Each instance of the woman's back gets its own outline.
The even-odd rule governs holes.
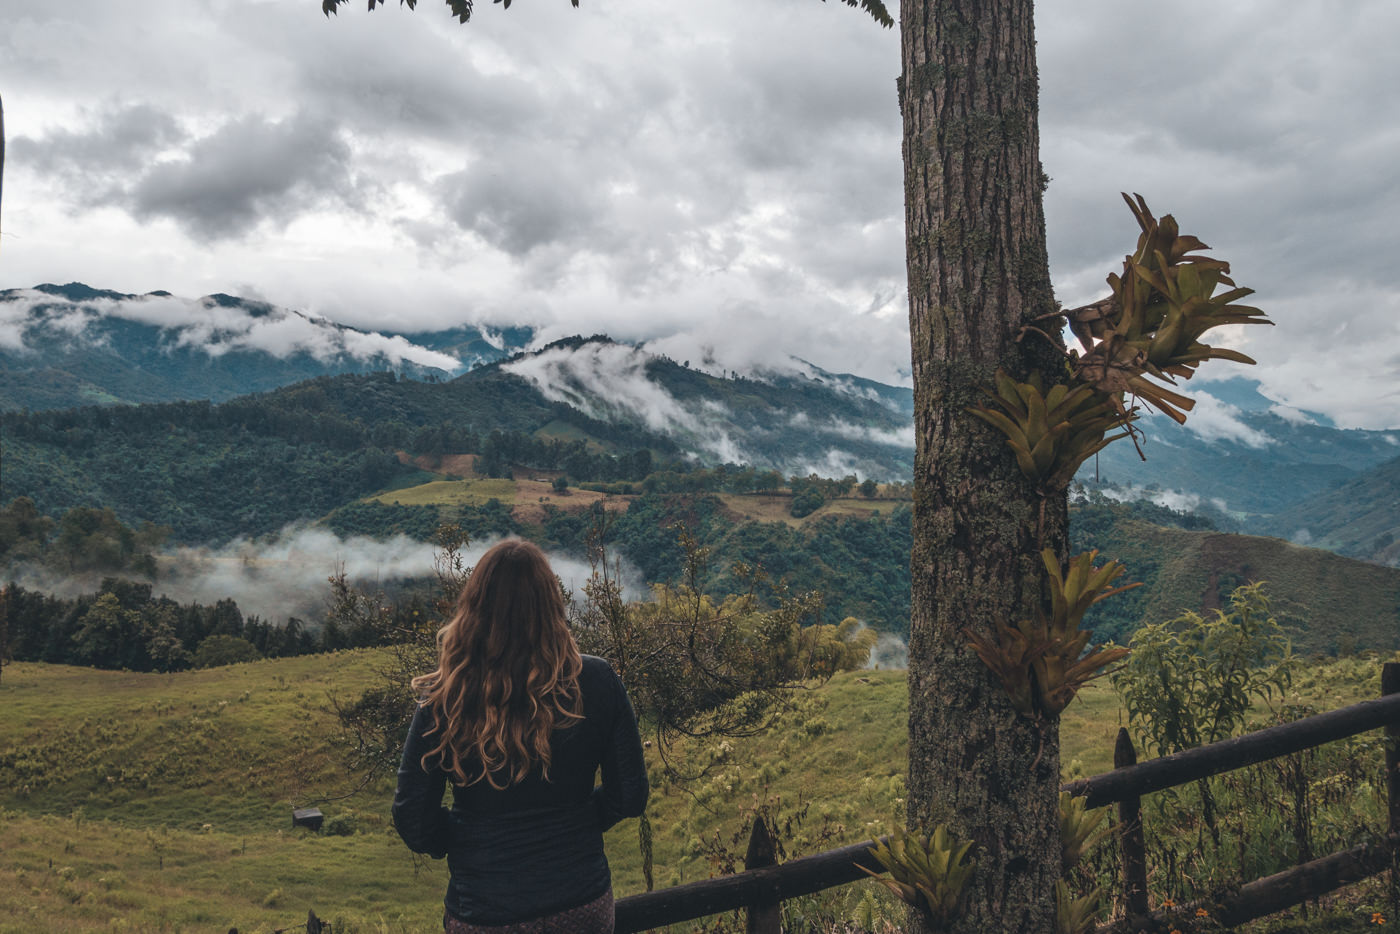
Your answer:
[[[623,817],[641,814],[647,799],[646,773],[635,717],[620,680],[605,660],[579,654],[566,627],[558,587],[541,552],[527,542],[507,541],[486,552],[469,581],[454,616],[441,631],[439,669],[414,683],[426,692],[408,733],[393,810],[395,826],[411,850],[447,858],[452,875],[445,900],[449,920],[489,926],[511,924],[563,912],[606,898],[610,918],[610,876],[601,833]],[[441,804],[449,778],[455,791],[451,810]]]
[[[453,787],[454,805],[445,815],[446,833],[437,830],[445,822],[440,803],[447,774],[416,764],[431,717],[421,707],[407,744],[393,811],[396,825],[410,849],[448,857],[451,876],[446,904],[451,915],[473,923],[493,925],[515,922],[583,904],[609,890],[610,876],[601,833],[623,817],[641,814],[647,799],[645,770],[633,714],[615,674],[604,660],[586,656],[579,681],[584,701],[584,719],[576,725],[553,732],[553,757],[548,781],[537,770],[518,783],[499,790],[485,782]],[[594,778],[601,768],[602,784],[595,787]]]

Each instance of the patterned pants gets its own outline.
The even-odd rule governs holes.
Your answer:
[[[610,890],[593,901],[565,911],[528,921],[501,925],[476,925],[456,919],[448,915],[444,917],[445,934],[610,934],[614,929],[614,900]]]

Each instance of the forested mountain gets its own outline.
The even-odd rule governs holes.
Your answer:
[[[478,364],[500,359],[527,346],[534,333],[528,326],[496,330],[466,326],[438,332],[409,335],[366,332],[257,301],[220,294],[189,300],[162,291],[133,296],[73,283],[0,291],[0,411],[54,409],[86,404],[149,403],[182,400],[224,400],[248,393],[265,391],[317,376],[390,370],[419,379],[445,379]]]
[[[1339,486],[1282,510],[1263,529],[1269,533],[1364,560],[1400,567],[1400,458],[1395,458],[1369,470]]]
[[[1096,604],[1085,617],[1098,638],[1111,638],[1123,643],[1144,623],[1169,620],[1188,610],[1204,614],[1228,605],[1230,592],[1242,583],[1264,580],[1274,614],[1288,630],[1297,652],[1330,654],[1364,648],[1387,650],[1400,647],[1400,570],[1350,559],[1319,548],[1304,547],[1275,538],[1219,532],[1201,517],[1140,503],[1109,503],[1091,495],[1071,504],[1071,549],[1076,552],[1093,548],[1127,566],[1123,581],[1141,581],[1143,586]]]
[[[291,521],[317,519],[339,506],[380,490],[414,482],[420,474],[403,460],[417,455],[480,454],[487,474],[504,473],[517,464],[564,470],[581,480],[642,480],[656,462],[744,462],[788,473],[838,475],[848,471],[897,479],[908,475],[911,454],[902,427],[906,417],[860,390],[848,391],[811,378],[721,379],[608,341],[575,339],[499,364],[482,366],[446,383],[424,383],[386,373],[325,377],[219,404],[196,402],[88,408],[8,416],[5,426],[2,500],[26,495],[53,517],[75,506],[110,506],[125,522],[171,526],[176,542],[208,542],[275,531]],[[577,384],[571,360],[595,360],[600,353],[628,356],[631,365],[628,404],[609,408],[603,396]]]
[[[677,523],[712,553],[709,585],[721,592],[743,586],[729,571],[735,562],[763,566],[771,584],[826,592],[832,616],[852,615],[891,633],[907,626],[911,412],[909,390],[794,363],[787,371],[719,376],[600,337],[572,338],[480,365],[454,378],[416,366],[405,351],[375,372],[328,374],[228,400],[91,406],[6,414],[0,446],[0,506],[26,496],[39,516],[98,515],[153,536],[168,526],[171,544],[206,545],[276,534],[291,524],[320,523],[338,533],[429,539],[440,521],[456,521],[478,538],[517,532],[577,556],[605,516],[609,544],[649,581],[674,580],[682,565]],[[1266,578],[1302,647],[1325,652],[1349,643],[1387,648],[1395,642],[1400,595],[1393,573],[1277,542],[1223,533],[1261,528],[1287,538],[1305,529],[1314,543],[1362,558],[1393,563],[1400,517],[1400,469],[1394,432],[1343,431],[1309,415],[1279,410],[1244,380],[1196,387],[1201,402],[1185,429],[1144,419],[1146,463],[1126,440],[1111,446],[1080,478],[1092,481],[1074,512],[1075,545],[1121,558],[1144,587],[1094,609],[1093,623],[1103,636],[1125,639],[1140,622],[1213,606],[1242,580]],[[213,395],[252,379],[285,380],[300,366],[331,367],[336,354],[277,357],[246,349],[258,328],[334,328],[269,306],[218,295],[200,301],[211,322],[229,324],[200,335],[232,345],[219,353],[193,347],[194,332],[102,312],[133,297],[69,286],[0,294],[0,308],[27,307],[21,352],[6,343],[0,389],[46,372],[55,398],[71,404],[77,384],[31,366],[37,353],[50,363],[64,360],[107,400],[199,384]],[[484,358],[530,338],[528,329],[493,335],[462,328],[421,337],[410,353]],[[1147,503],[1117,504],[1100,493],[1109,486],[1205,513],[1210,520]],[[73,565],[79,542],[54,542]],[[150,316],[167,295],[142,297]],[[335,340],[352,342],[356,333],[337,328]]]
[[[1272,517],[1292,505],[1351,480],[1364,471],[1394,457],[1400,449],[1400,432],[1336,428],[1322,416],[1287,409],[1260,395],[1254,382],[1239,377],[1227,381],[1183,386],[1181,390],[1198,401],[1183,427],[1160,415],[1149,415],[1137,422],[1145,436],[1141,445],[1145,461],[1127,440],[1112,443],[1080,470],[1078,479],[1092,485],[1096,472],[1103,483],[1130,493],[1150,488],[1162,499],[1185,509],[1211,505],[1235,517],[1246,531],[1274,534]]]
[[[67,408],[76,404],[144,403],[179,400],[226,400],[246,393],[268,391],[316,376],[391,371],[418,380],[444,380],[473,367],[518,353],[534,336],[529,325],[494,330],[470,326],[410,335],[366,333],[257,301],[220,294],[189,301],[160,292],[134,296],[74,284],[0,292],[0,410]],[[545,403],[564,403],[596,421],[635,426],[708,463],[746,462],[790,473],[903,477],[912,462],[912,397],[908,388],[823,371],[794,360],[784,372],[726,373],[727,380],[607,340],[565,342],[515,360],[506,370],[524,378]],[[1327,518],[1296,521],[1286,511],[1396,456],[1400,432],[1340,430],[1320,415],[1288,409],[1261,395],[1252,380],[1237,378],[1183,387],[1200,401],[1184,429],[1152,415],[1141,420],[1143,461],[1129,442],[1114,443],[1080,471],[1080,480],[1129,499],[1145,493],[1179,507],[1217,509],[1247,531],[1289,535],[1306,528],[1319,544],[1369,559],[1375,542],[1400,522],[1400,511],[1378,502],[1384,517],[1367,516],[1364,537],[1319,533]],[[371,401],[364,413],[350,400],[342,411],[369,424],[382,418]],[[446,418],[461,428],[459,404],[434,398]],[[475,429],[541,430],[538,423],[493,426],[473,419]],[[432,424],[420,412],[410,424]]]

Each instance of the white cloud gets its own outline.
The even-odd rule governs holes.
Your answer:
[[[1206,441],[1223,440],[1237,442],[1253,448],[1268,447],[1274,441],[1267,434],[1251,428],[1239,419],[1240,412],[1236,407],[1220,401],[1208,393],[1196,392],[1191,395],[1196,401],[1196,405],[1188,414],[1184,427]]]
[[[895,429],[878,429],[836,420],[818,426],[815,430],[849,439],[866,441],[886,445],[912,449],[915,444],[915,436],[912,418],[906,426]]]
[[[359,536],[343,538],[319,527],[291,526],[263,540],[238,539],[218,548],[182,547],[168,550],[159,557],[159,577],[152,590],[183,603],[198,602],[206,605],[232,597],[245,617],[252,615],[280,623],[293,615],[314,626],[323,620],[329,594],[328,578],[342,571],[354,583],[371,589],[395,579],[428,577],[434,573],[435,547],[400,535],[381,541]],[[68,597],[97,591],[100,575],[64,577],[26,568],[13,570],[17,584]],[[592,571],[587,562],[566,554],[549,554],[551,566],[569,590],[580,594]],[[634,565],[621,563],[624,594],[628,599],[644,599],[649,593]],[[464,552],[464,561],[471,567],[497,539],[472,542]]]
[[[504,368],[531,381],[549,400],[567,403],[594,417],[604,419],[616,416],[636,421],[652,431],[671,436],[683,436],[712,453],[720,462],[744,462],[748,460],[725,427],[729,413],[709,399],[697,405],[686,405],[648,377],[645,366],[652,355],[631,346],[609,343],[589,343],[577,348],[558,347],[506,364]]]
[[[1195,512],[1206,506],[1210,506],[1222,512],[1229,511],[1226,502],[1217,498],[1207,498],[1190,491],[1174,489],[1148,489],[1134,485],[1106,485],[1095,488],[1108,498],[1123,502],[1147,501],[1180,512]]]
[[[36,290],[24,290],[15,301],[0,303],[0,344],[22,350],[25,331],[33,327],[60,332],[75,340],[97,343],[105,338],[91,326],[106,316],[161,327],[169,344],[198,351],[217,357],[234,350],[262,351],[280,359],[303,352],[324,361],[343,355],[364,361],[380,357],[395,365],[411,363],[452,372],[463,366],[455,357],[413,344],[403,337],[343,329],[324,319],[312,319],[291,310],[268,305],[228,305],[212,298],[194,299],[157,295],[135,296],[118,300],[103,297],[77,302]],[[47,306],[40,320],[32,319],[36,307]]]
[[[1280,404],[1275,404],[1269,408],[1269,412],[1290,423],[1301,425],[1317,425],[1316,420],[1304,412],[1291,406]]]

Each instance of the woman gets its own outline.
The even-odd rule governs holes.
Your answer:
[[[611,932],[614,906],[602,833],[622,818],[642,814],[649,790],[635,717],[620,680],[605,660],[581,655],[567,626],[562,591],[542,551],[526,541],[506,540],[485,552],[458,598],[455,613],[439,633],[438,669],[411,682],[421,699],[406,741],[393,808],[394,825],[412,851],[448,859],[450,873],[444,925],[449,934],[484,932]],[[444,787],[452,780],[453,808],[442,807]],[[594,787],[594,776],[601,768],[601,785]]]

